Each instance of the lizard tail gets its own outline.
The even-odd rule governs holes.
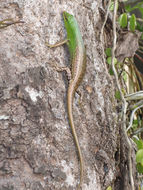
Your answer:
[[[74,122],[72,109],[73,99],[75,91],[75,87],[74,84],[70,83],[68,90],[67,101],[68,117],[70,126],[71,126],[72,133],[74,138],[75,144],[77,148],[79,158],[80,164],[80,183],[78,185],[77,190],[80,190],[81,186],[83,182],[84,167],[84,163],[82,154],[78,139],[77,134],[75,128]]]

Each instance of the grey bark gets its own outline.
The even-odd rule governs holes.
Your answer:
[[[124,178],[120,167],[122,162],[123,168],[126,168],[126,153],[121,160],[120,149],[120,142],[121,137],[120,128],[114,95],[114,87],[112,78],[109,75],[106,67],[103,63],[102,45],[99,39],[100,30],[102,25],[102,20],[98,8],[102,6],[100,1],[57,1],[47,0],[43,1],[39,0],[0,0],[0,16],[1,20],[6,18],[21,19],[26,23],[13,25],[0,30],[0,131],[0,190],[62,190],[75,189],[79,180],[79,164],[76,149],[69,125],[67,116],[66,95],[68,83],[65,73],[58,73],[50,64],[55,63],[61,66],[69,66],[69,54],[66,46],[52,49],[46,47],[45,42],[54,43],[66,36],[61,13],[65,10],[70,13],[75,15],[79,24],[86,47],[87,55],[87,67],[86,74],[80,87],[83,97],[81,108],[78,103],[79,97],[76,93],[73,105],[75,124],[85,162],[85,174],[82,190],[103,190],[110,186],[117,190],[123,187],[122,182]],[[126,182],[128,187],[128,176]]]

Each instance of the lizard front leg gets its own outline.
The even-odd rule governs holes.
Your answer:
[[[20,23],[24,23],[24,21],[20,20],[15,21],[12,19],[5,19],[1,21],[0,22],[0,29],[7,27],[13,24]]]

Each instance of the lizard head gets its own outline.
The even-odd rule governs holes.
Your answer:
[[[70,28],[75,22],[75,17],[67,12],[65,11],[64,10],[63,15],[65,25],[66,29],[67,27]]]
[[[67,12],[65,11],[63,12],[64,24],[66,29],[68,42],[67,43],[68,47],[69,45],[69,50],[70,52],[72,58],[75,50],[76,50],[77,42],[78,41],[82,42],[80,41],[82,41],[81,36],[79,29],[78,24],[75,17]]]

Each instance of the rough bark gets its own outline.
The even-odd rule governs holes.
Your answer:
[[[100,43],[99,36],[103,20],[102,20],[98,8],[102,6],[100,0],[96,1],[53,1],[49,0],[45,1],[37,0],[0,0],[0,19],[12,18],[22,20],[26,23],[13,25],[0,30],[0,131],[0,190],[61,190],[74,189],[79,181],[79,164],[76,149],[69,125],[67,116],[66,95],[68,83],[65,73],[59,73],[52,68],[51,63],[55,63],[61,66],[69,65],[69,54],[66,46],[53,49],[50,49],[45,46],[45,42],[54,43],[66,36],[61,13],[65,10],[75,15],[79,23],[86,48],[87,54],[87,68],[85,77],[80,87],[83,97],[81,108],[78,103],[79,98],[76,94],[73,105],[75,124],[85,162],[85,172],[83,190],[103,190],[111,185],[113,190],[122,189],[123,174],[121,170],[121,159],[123,165],[122,168],[126,167],[126,156],[121,158],[120,149],[120,126],[118,118],[118,111],[116,108],[116,102],[114,98],[114,87],[112,78],[109,75],[106,67],[103,63],[103,59],[102,44]],[[125,182],[128,183],[128,176]]]

